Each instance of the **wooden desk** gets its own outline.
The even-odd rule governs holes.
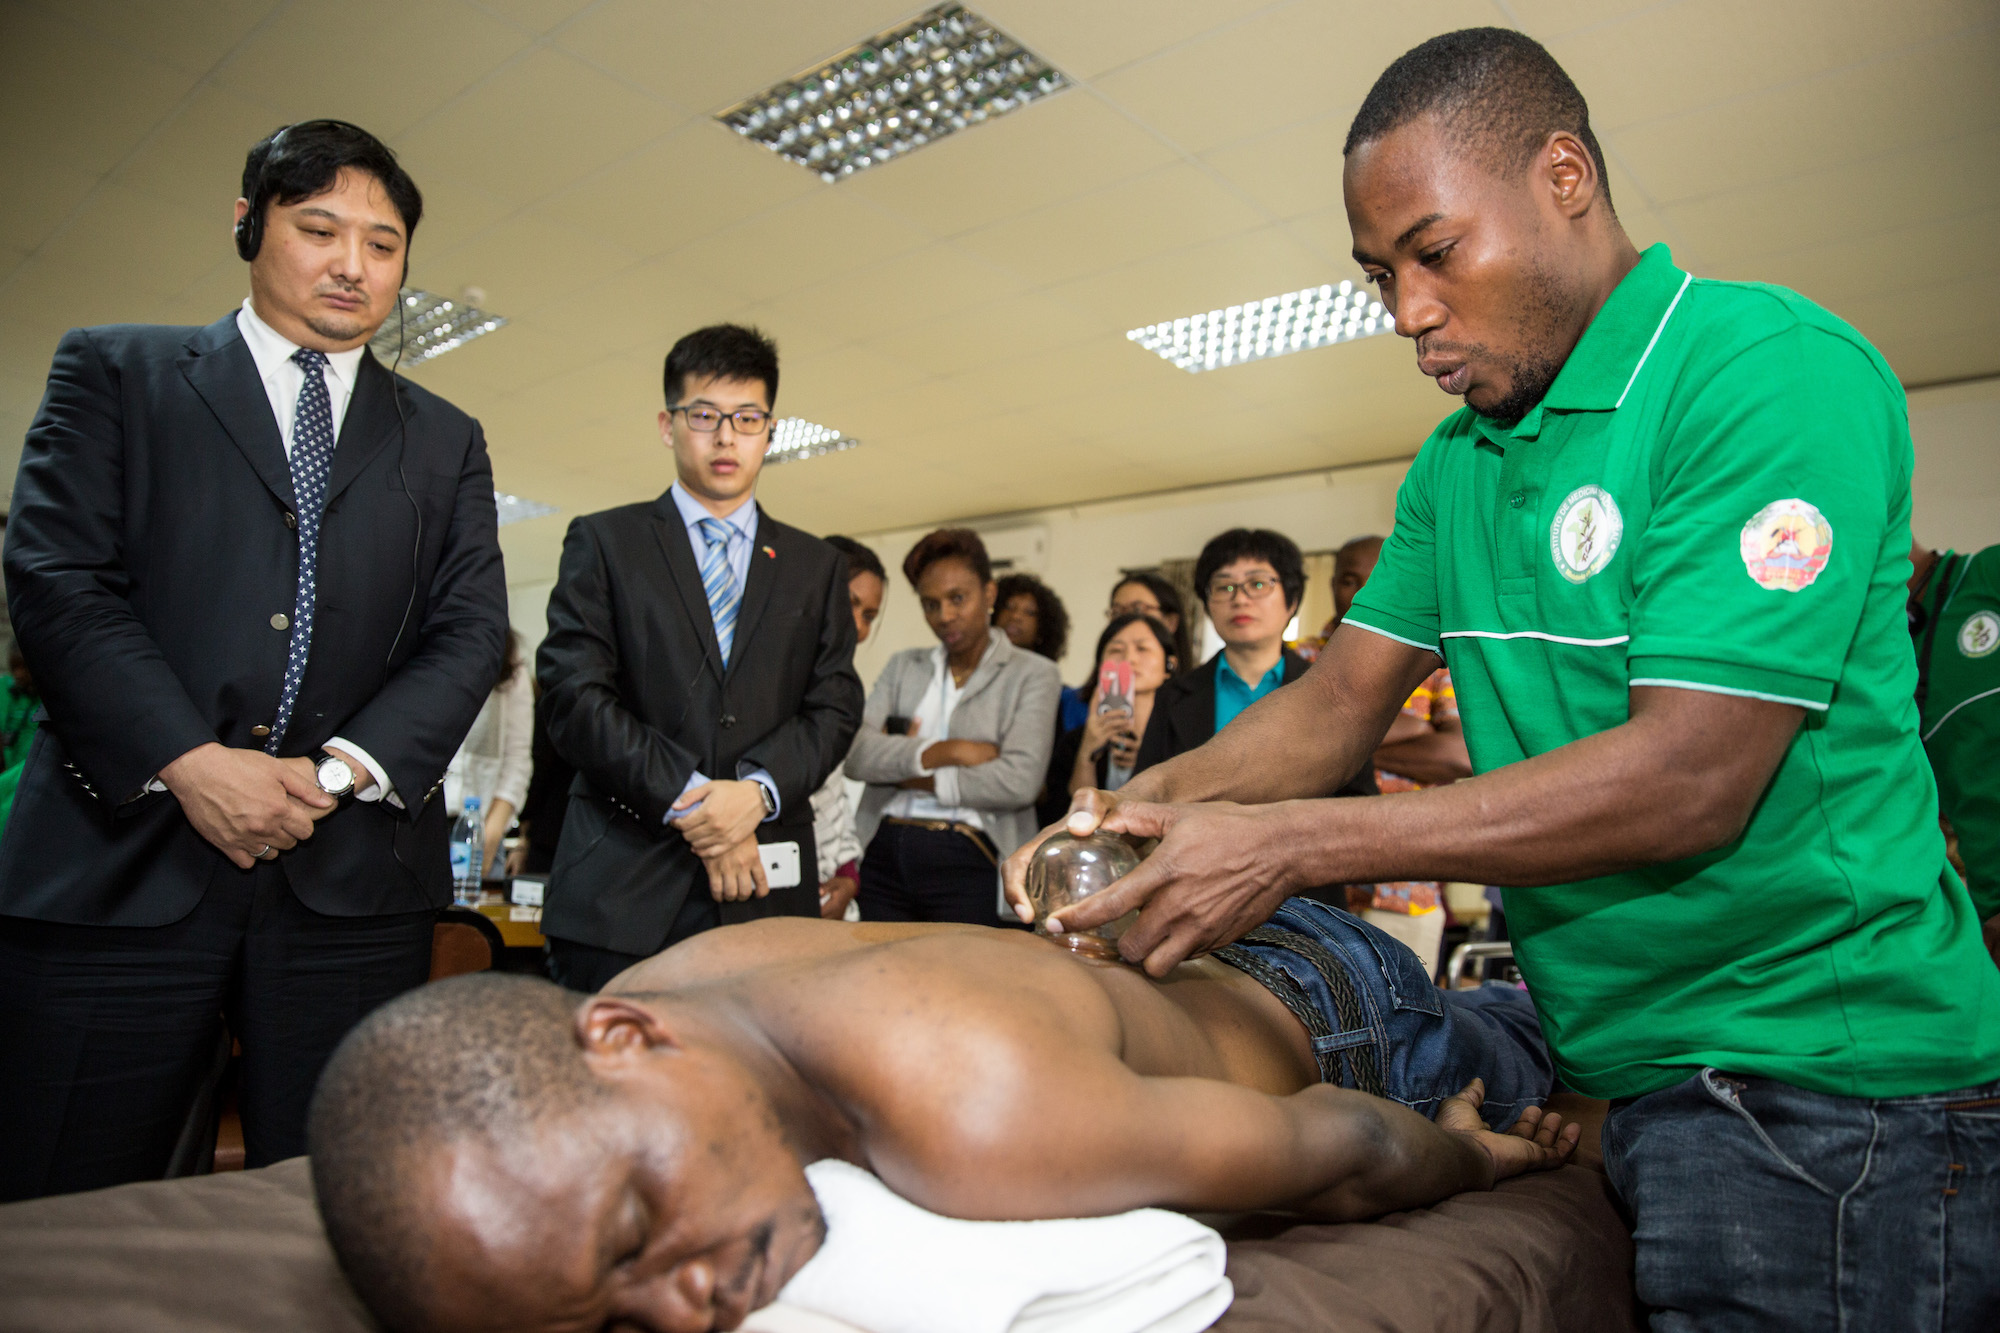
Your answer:
[[[546,941],[539,930],[540,908],[516,907],[504,901],[497,894],[487,893],[476,910],[494,922],[500,932],[504,944],[509,948],[542,949]]]

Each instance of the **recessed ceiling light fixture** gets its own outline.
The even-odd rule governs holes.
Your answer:
[[[716,120],[831,182],[1061,90],[1069,82],[1060,72],[977,15],[956,4],[944,4],[856,46],[764,92],[717,113]]]
[[[499,526],[505,526],[510,524],[559,512],[556,507],[495,490],[495,496]]]
[[[798,460],[851,449],[859,445],[861,441],[844,435],[838,430],[795,417],[778,419],[772,426],[772,437],[764,462],[772,464]]]
[[[369,344],[379,359],[392,363],[397,356],[399,335],[402,340],[402,366],[416,365],[455,349],[510,322],[507,318],[488,313],[462,300],[456,301],[419,289],[403,288],[400,293],[402,304],[400,319],[387,319]]]
[[[1126,337],[1183,369],[1195,373],[1389,332],[1394,321],[1368,291],[1346,280],[1130,330]]]

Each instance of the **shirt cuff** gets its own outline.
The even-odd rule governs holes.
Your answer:
[[[925,752],[933,742],[920,739],[919,745],[912,751],[910,759],[910,770],[908,776],[916,778],[932,777],[935,771],[924,766],[923,757]]]
[[[680,794],[681,798],[698,787],[706,784],[711,780],[698,769],[691,773]],[[663,816],[663,824],[671,825],[676,817],[687,814],[692,808],[677,810],[670,804],[669,808]]]
[[[775,780],[767,770],[761,767],[752,767],[747,769],[739,763],[738,779],[756,782],[766,790],[771,798],[772,812],[766,815],[761,822],[770,822],[778,818],[782,811],[782,802]]]
[[[354,796],[357,801],[368,803],[386,800],[393,808],[404,809],[404,802],[396,792],[385,770],[367,751],[347,739],[336,736],[325,743],[322,748],[339,750],[357,759],[374,780],[374,786],[365,792],[357,791]]]

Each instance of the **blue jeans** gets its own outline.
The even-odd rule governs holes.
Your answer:
[[[1342,909],[1310,899],[1290,898],[1263,927],[1214,955],[1266,984],[1306,1025],[1324,1081],[1377,1093],[1434,1118],[1438,1105],[1478,1075],[1487,1087],[1481,1116],[1496,1131],[1510,1127],[1527,1107],[1540,1105],[1553,1089],[1554,1071],[1533,1005],[1524,990],[1494,983],[1471,991],[1445,991],[1434,985],[1423,962],[1405,945]],[[1309,956],[1313,951],[1338,972],[1331,977]]]
[[[1635,1216],[1636,1285],[1656,1330],[1931,1330],[1988,1333],[2000,1328],[2000,1082],[1946,1093],[1872,1100],[1815,1093],[1771,1079],[1704,1070],[1695,1077],[1638,1099],[1614,1103],[1601,1136],[1607,1173]]]

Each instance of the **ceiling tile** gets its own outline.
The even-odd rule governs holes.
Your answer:
[[[1998,24],[1980,31],[1780,87],[1748,93],[1727,103],[1635,125],[1607,135],[1650,197],[1662,204],[1710,195],[1898,150],[1934,137],[1942,127],[1959,134],[2000,124],[2000,33]],[[1940,107],[1951,109],[1941,127]]]
[[[1744,4],[1737,0],[1684,0],[1679,4],[1653,6],[1621,21],[1599,25],[1551,44],[1551,51],[1575,79],[1590,104],[1592,124],[1601,132],[1720,103],[1738,103],[1755,90],[1778,89],[1803,79],[1871,63],[1917,44],[1994,22],[1991,0],[1914,0],[1889,6],[1862,0],[1826,0],[1807,23],[1790,4]]]
[[[245,160],[251,148],[284,122],[268,108],[212,83],[198,88],[180,110],[166,119],[160,128],[111,178],[116,182],[192,209],[226,216],[240,192]]]
[[[129,154],[192,87],[195,76],[139,55],[68,20],[18,2],[0,7],[0,123],[15,142],[33,145],[37,156],[67,165],[70,170],[103,173]]]
[[[1509,18],[1494,21],[1503,26],[1516,26],[1544,43],[1574,32],[1612,25],[1632,15],[1676,4],[1676,0],[1639,0],[1507,0],[1505,7]]]
[[[1053,283],[1254,228],[1268,219],[1198,168],[1177,164],[1068,202],[969,233],[958,240],[961,246],[1022,274]]]
[[[454,298],[467,286],[477,286],[486,293],[485,308],[510,318],[525,317],[636,263],[632,256],[587,234],[530,213],[507,219],[453,250],[427,256],[422,272],[429,289]]]
[[[520,206],[533,203],[636,151],[684,120],[686,116],[558,52],[539,48],[493,73],[402,137],[397,145],[415,172],[474,183]]]
[[[479,7],[526,31],[539,35],[546,33],[568,21],[581,11],[590,7],[596,0],[474,0]]]
[[[710,113],[744,99],[900,22],[906,12],[873,0],[817,0],[811,5],[786,4],[781,0],[734,0],[726,6],[692,0],[601,0],[556,36],[559,46],[679,105]]]
[[[7,208],[0,210],[0,263],[0,282],[4,282],[16,263],[42,244],[71,212],[81,205],[102,178],[98,173],[78,168],[68,160],[36,151],[38,146],[10,135],[0,139],[0,179],[12,183],[32,183],[32,188],[10,189]]]
[[[2000,266],[1975,275],[1912,286],[1843,303],[1837,312],[1881,350],[1901,380],[1917,383],[1967,376],[2000,374]]]
[[[537,207],[548,216],[589,231],[639,256],[661,254],[822,188],[818,178],[705,118],[691,121],[654,144],[607,167]]]
[[[657,365],[675,340],[698,327],[744,317],[752,307],[747,297],[729,289],[722,275],[702,273],[670,258],[640,264],[535,312],[526,322],[542,332],[595,354],[628,354]]]
[[[60,8],[73,19],[140,54],[198,76],[205,73],[281,6],[282,0],[149,0],[139,5],[126,0],[64,0]]]
[[[107,256],[118,255],[118,269],[105,275],[116,285],[132,293],[134,305],[146,297],[173,296],[209,272],[220,259],[233,255],[229,215],[218,205],[206,213],[153,198],[123,186],[106,185],[97,190],[70,222],[41,249],[40,260],[73,269],[101,269]],[[126,320],[142,317],[136,309],[127,309]]]
[[[1086,90],[1074,88],[840,182],[839,187],[875,201],[939,235],[952,236],[1070,198],[1177,160],[1176,150]]]
[[[866,346],[883,356],[918,367],[928,374],[946,376],[959,374],[987,365],[1012,361],[1071,344],[1092,334],[1069,306],[1042,294],[1026,294],[936,319],[914,320],[904,328],[871,340]]]
[[[1084,315],[1090,328],[1121,339],[1132,328],[1359,275],[1351,263],[1335,267],[1277,226],[1264,227],[1082,278],[1050,288],[1048,293]]]
[[[1078,4],[1073,0],[986,0],[971,7],[1027,47],[1073,78],[1091,79],[1278,5],[1272,0],[1150,0],[1142,7],[1112,4]]]
[[[761,306],[753,312],[760,324],[782,340],[811,336],[820,346],[837,346],[892,334],[914,322],[952,315],[1024,292],[1028,284],[1018,276],[953,246],[939,243],[815,285]]]
[[[701,239],[675,252],[673,257],[694,282],[714,273],[724,285],[758,300],[770,299],[918,248],[930,240],[921,230],[834,187],[821,185],[810,194],[738,224],[725,235]]]
[[[1205,152],[1202,159],[1277,218],[1289,218],[1343,208],[1342,189],[1343,148],[1347,131],[1359,103],[1326,115]]]
[[[485,76],[529,42],[522,33],[471,6],[451,0],[415,4],[402,0],[345,0],[340,4],[292,4],[238,47],[216,76],[226,86],[277,111],[287,120],[333,117],[351,120],[390,140]]]
[[[1990,242],[2000,234],[2000,204],[1992,209],[1951,218],[1916,222],[1878,232],[1761,257],[1752,270],[1716,274],[1784,285],[1841,314],[1861,301],[1906,294],[1912,275],[1909,256],[1927,256],[1918,273],[1926,282],[1967,282],[2000,268],[2000,255]]]
[[[1322,118],[1359,103],[1386,65],[1409,48],[1444,30],[1496,21],[1496,9],[1486,0],[1439,0],[1427,5],[1384,6],[1359,0],[1317,0],[1278,7],[1095,81],[1094,87],[1190,152],[1198,152],[1302,121]]]

